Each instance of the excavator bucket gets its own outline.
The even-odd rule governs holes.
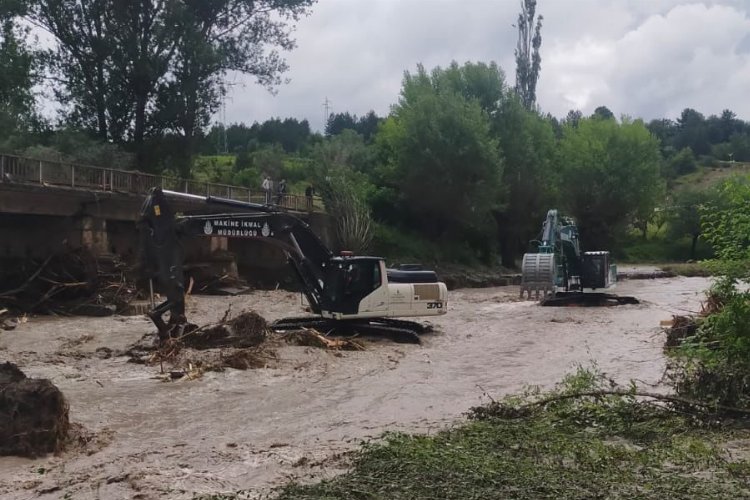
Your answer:
[[[522,267],[522,278],[520,292],[521,299],[526,296],[531,300],[533,292],[536,299],[542,298],[555,292],[556,263],[554,253],[526,253],[523,258]]]

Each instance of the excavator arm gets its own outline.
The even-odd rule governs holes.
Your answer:
[[[185,291],[182,265],[184,256],[180,239],[195,237],[223,237],[233,239],[252,239],[265,241],[282,249],[299,279],[312,311],[319,315],[325,299],[322,287],[326,268],[333,254],[302,220],[289,214],[275,210],[267,206],[212,197],[201,197],[172,192],[154,188],[149,194],[141,210],[139,221],[141,244],[141,268],[145,277],[156,281],[160,289],[166,296],[166,300],[148,314],[156,326],[162,339],[174,334],[174,328],[182,328],[186,324],[184,296]],[[210,207],[217,208],[242,209],[242,213],[231,212],[177,217],[167,197],[200,200]],[[162,318],[168,311],[171,315],[168,323]]]

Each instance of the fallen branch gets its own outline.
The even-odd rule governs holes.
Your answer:
[[[744,409],[729,406],[698,401],[671,395],[666,395],[657,393],[623,390],[597,390],[595,391],[586,391],[562,394],[558,394],[536,401],[521,405],[520,409],[529,409],[533,407],[544,406],[550,403],[571,399],[576,399],[586,397],[599,397],[612,395],[619,396],[645,397],[675,404],[680,404],[699,408],[721,410],[727,412],[737,413],[750,416],[750,409]]]
[[[24,290],[28,287],[30,283],[34,281],[44,269],[50,261],[54,255],[50,255],[44,262],[21,286],[11,290],[0,293],[0,297],[11,297]]]

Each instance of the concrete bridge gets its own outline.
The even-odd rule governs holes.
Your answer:
[[[151,187],[159,186],[169,190],[204,196],[210,195],[242,201],[261,203],[265,202],[265,193],[238,186],[199,182],[137,172],[38,160],[8,155],[0,155],[0,258],[45,257],[51,254],[78,248],[87,248],[95,254],[115,254],[132,261],[137,254],[137,234],[135,223],[146,194]],[[189,259],[210,259],[218,254],[230,252],[237,255],[237,265],[276,267],[283,265],[284,258],[276,248],[254,241],[228,241],[224,238],[197,240],[186,245]],[[311,207],[306,197],[286,194],[278,207],[306,220],[317,234],[331,245],[332,233],[328,215],[322,211],[322,203],[316,197]],[[199,200],[180,199],[174,199],[175,210],[187,214],[238,210],[226,207],[210,209]]]

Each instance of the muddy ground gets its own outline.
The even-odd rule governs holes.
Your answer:
[[[157,367],[128,363],[126,357],[108,356],[131,345],[154,328],[142,317],[86,318],[33,317],[13,331],[0,332],[0,359],[16,362],[29,376],[50,378],[69,399],[71,421],[84,427],[79,444],[60,456],[35,459],[0,457],[0,497],[12,499],[43,498],[192,498],[194,493],[245,490],[262,492],[291,478],[307,479],[329,477],[346,467],[348,453],[358,442],[388,430],[434,432],[459,419],[469,407],[487,401],[485,393],[495,397],[535,384],[549,387],[577,365],[593,362],[622,383],[634,378],[645,384],[659,384],[664,368],[660,321],[698,309],[709,280],[702,278],[673,278],[621,282],[616,292],[639,297],[643,304],[608,308],[545,308],[517,300],[517,286],[451,291],[449,313],[432,321],[438,331],[425,337],[422,345],[395,344],[385,341],[368,342],[366,351],[331,352],[311,347],[281,346],[272,367],[243,371],[208,372],[196,380],[163,381]],[[191,320],[200,323],[219,320],[230,301],[235,312],[251,307],[270,320],[300,313],[300,296],[286,292],[256,292],[243,297],[192,297],[188,310]]]

